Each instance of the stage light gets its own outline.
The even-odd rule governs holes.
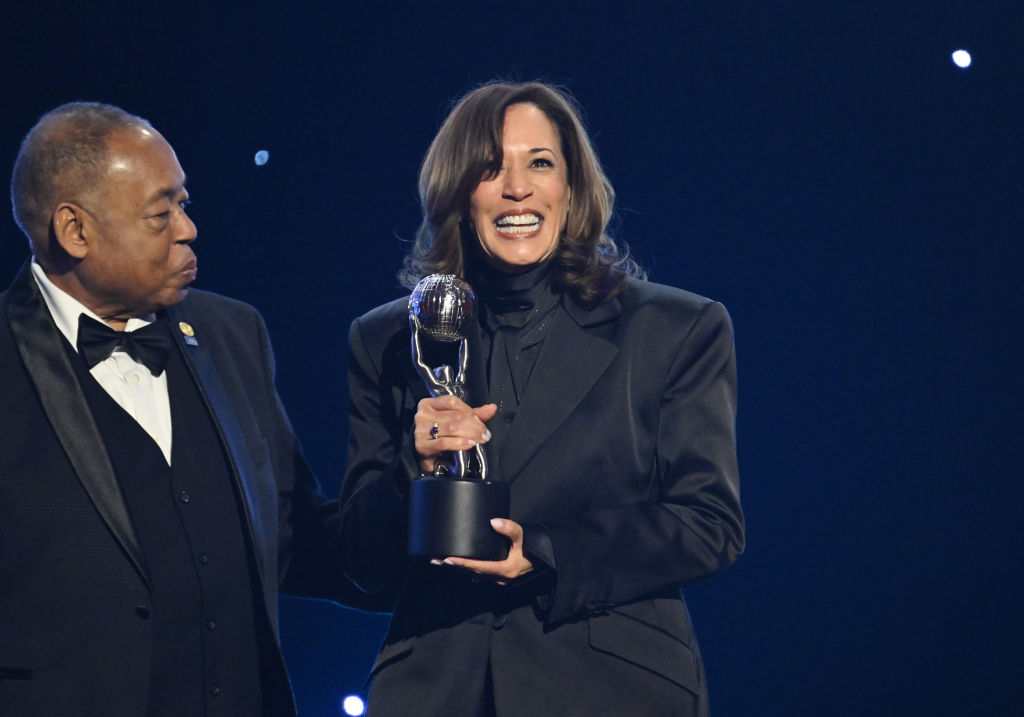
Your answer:
[[[349,695],[344,698],[342,702],[342,707],[345,714],[355,717],[364,714],[365,708],[364,702],[358,695]]]
[[[254,157],[254,161],[257,166],[261,166],[266,165],[269,160],[270,155],[267,150],[260,150],[255,153]]]
[[[972,59],[970,54],[967,50],[959,49],[952,53],[952,61],[960,68],[965,69],[971,65]]]

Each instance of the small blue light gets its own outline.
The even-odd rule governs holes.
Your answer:
[[[349,695],[344,698],[342,702],[342,707],[345,714],[354,717],[363,715],[365,710],[365,705],[363,700],[357,695]]]
[[[967,50],[959,49],[952,53],[952,60],[959,68],[966,69],[971,65],[972,59],[970,54]]]
[[[254,161],[257,166],[262,166],[266,165],[269,160],[270,155],[267,150],[260,150],[255,153],[254,157]]]

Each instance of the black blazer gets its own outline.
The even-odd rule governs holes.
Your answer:
[[[56,328],[27,265],[0,299],[0,374],[3,389],[0,404],[0,715],[136,715],[145,713],[152,646],[146,605],[150,604],[145,560],[101,438]],[[219,429],[246,512],[248,535],[255,556],[267,611],[264,617],[276,633],[278,588],[365,605],[328,556],[328,521],[336,507],[322,498],[275,391],[273,357],[263,321],[253,307],[194,289],[182,303],[168,310],[173,327],[183,320],[194,328],[197,346],[188,345],[176,329],[177,343]],[[279,653],[272,669],[285,676]]]
[[[416,466],[409,433],[418,400],[428,394],[412,368],[405,299],[384,305],[354,321],[350,334],[351,437],[348,471],[342,493],[342,535],[347,573],[363,589],[401,595],[371,678],[370,715],[474,714],[476,696],[489,679],[502,715],[694,715],[707,711],[702,664],[679,587],[719,572],[737,558],[744,543],[735,449],[736,374],[731,324],[723,306],[690,293],[650,283],[630,280],[622,294],[590,310],[567,299],[549,331],[503,451],[501,478],[511,482],[511,518],[548,535],[558,568],[553,586],[538,574],[506,589],[476,584],[447,568],[411,563],[405,559],[405,495]]]

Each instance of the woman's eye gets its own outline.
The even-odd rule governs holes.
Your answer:
[[[539,167],[549,168],[554,166],[552,160],[545,158],[537,158],[532,161],[532,166]]]

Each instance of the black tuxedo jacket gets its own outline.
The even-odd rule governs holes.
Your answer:
[[[76,377],[63,342],[27,265],[0,299],[0,379],[3,385],[0,406],[0,715],[137,715],[145,713],[152,647],[146,562],[103,443]],[[262,586],[265,615],[276,635],[277,589],[365,605],[328,556],[328,524],[335,507],[321,497],[275,391],[273,358],[263,321],[253,307],[194,289],[182,303],[168,310],[178,345],[218,428],[245,510],[247,532]],[[197,345],[186,344],[177,322],[191,324]],[[278,653],[273,668],[283,678],[284,665]]]
[[[511,518],[548,536],[557,565],[553,584],[540,572],[506,588],[474,583],[451,569],[406,561],[406,497],[410,479],[418,473],[409,433],[418,400],[428,394],[412,367],[405,299],[384,305],[354,321],[350,334],[351,439],[348,471],[342,493],[342,535],[347,573],[366,590],[399,595],[389,632],[371,675],[370,715],[474,714],[485,709],[476,702],[488,682],[502,715],[704,715],[707,703],[701,660],[679,587],[725,569],[742,551],[743,535],[735,447],[736,374],[731,323],[722,305],[686,292],[641,281],[629,281],[623,292],[590,310],[566,298],[548,333],[503,450],[500,479],[511,483]]]

